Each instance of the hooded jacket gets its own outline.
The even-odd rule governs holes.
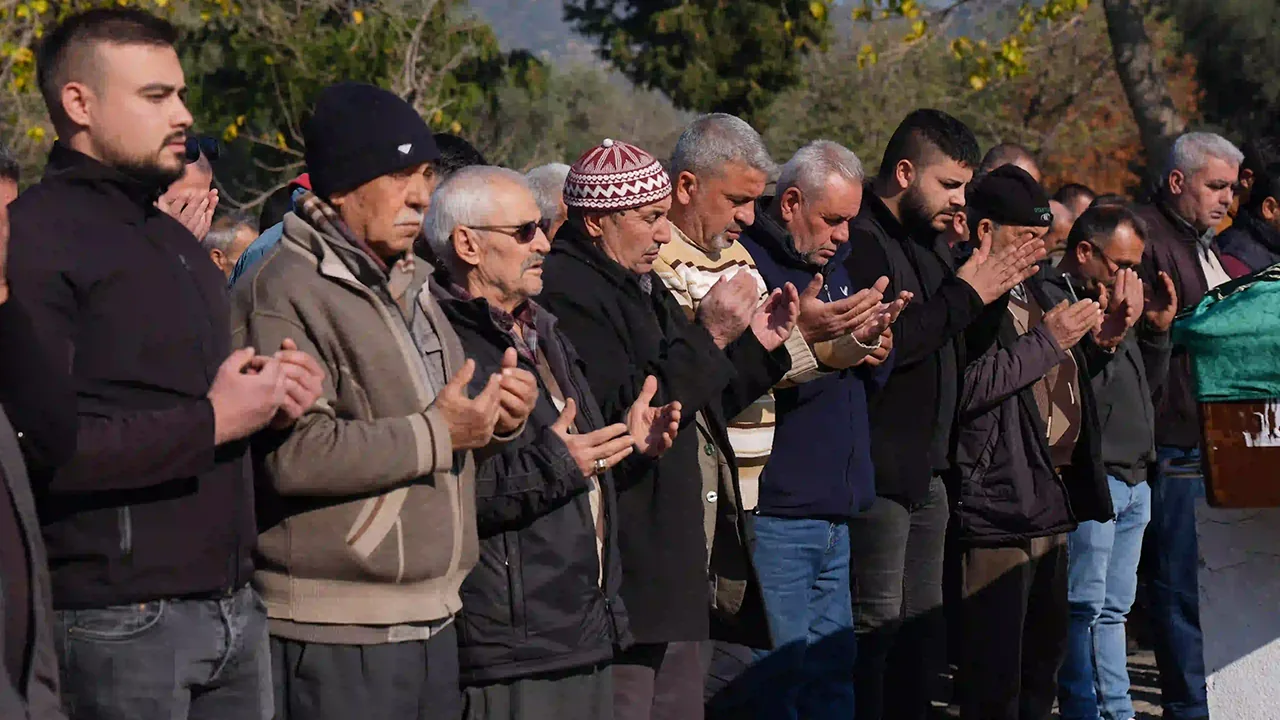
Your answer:
[[[1107,521],[1114,517],[1102,455],[1100,431],[1090,378],[1101,368],[1097,354],[1102,352],[1088,338],[1069,350],[1078,368],[1082,423],[1069,465],[1058,470],[1051,461],[1045,424],[1035,399],[1033,385],[1067,357],[1043,323],[1020,336],[1007,310],[1007,297],[994,304],[1004,314],[993,346],[967,364],[959,399],[960,419],[956,459],[957,475],[948,491],[952,499],[955,537],[969,546],[995,546],[1072,531],[1082,520]],[[1062,275],[1054,268],[1042,268],[1040,273],[1022,285],[1042,309],[1051,308],[1069,296],[1056,281]]]
[[[1163,203],[1138,207],[1134,210],[1145,222],[1148,234],[1140,270],[1147,295],[1160,283],[1158,273],[1163,270],[1172,278],[1176,292],[1179,311],[1198,305],[1209,287],[1197,255],[1197,243],[1206,242],[1210,251],[1221,257],[1217,242],[1211,238],[1205,240],[1189,225]],[[1166,381],[1153,389],[1156,414],[1156,445],[1184,448],[1194,448],[1200,445],[1200,429],[1189,356],[1183,348],[1173,347]],[[1138,332],[1149,340],[1155,331],[1143,321],[1138,326]]]
[[[250,582],[255,533],[253,486],[243,442],[214,446],[214,409],[206,397],[219,368],[232,349],[225,278],[188,230],[153,204],[161,188],[147,186],[59,143],[51,151],[43,180],[10,205],[12,229],[9,271],[14,294],[27,310],[45,348],[73,374],[79,435],[73,458],[56,470],[37,469],[33,482],[49,557],[55,609],[88,609],[178,597],[222,597]]]
[[[314,195],[307,195],[285,219],[280,245],[237,284],[232,304],[236,344],[278,348],[286,337],[317,360],[326,373],[321,397],[286,434],[260,440],[254,450],[260,473],[261,527],[255,583],[266,605],[273,634],[305,642],[371,644],[390,642],[413,632],[404,627],[448,620],[462,607],[458,589],[477,558],[473,454],[454,451],[445,417],[433,404],[436,394],[464,362],[462,347],[427,286],[430,268],[408,257],[384,273],[333,220],[332,210]],[[443,377],[433,377],[432,366],[443,368]]]
[[[1234,279],[1259,271],[1280,262],[1280,232],[1270,226],[1252,209],[1245,209],[1237,214],[1231,226],[1216,238],[1221,250],[1221,257],[1224,268]]]
[[[874,394],[893,367],[893,354],[877,368],[862,366],[844,369],[796,386],[775,389],[775,407],[778,418],[772,452],[762,474],[758,510],[761,514],[782,517],[848,519],[869,507],[875,498],[875,472],[872,462],[868,397]],[[829,302],[846,297],[855,291],[843,264],[850,245],[844,244],[824,266],[811,265],[796,249],[789,233],[769,216],[764,203],[756,210],[756,221],[739,240],[751,255],[771,292],[789,282],[799,287],[807,286],[817,271],[825,277],[819,296]]]
[[[460,674],[464,685],[478,685],[588,667],[611,660],[616,650],[630,643],[627,618],[621,598],[622,566],[617,544],[617,508],[611,471],[598,476],[604,533],[603,552],[598,554],[595,520],[590,495],[592,484],[581,472],[563,441],[551,428],[561,414],[535,364],[522,354],[518,364],[539,379],[539,398],[522,434],[477,465],[476,508],[480,542],[479,562],[461,586],[463,609],[458,625]],[[477,362],[471,392],[480,392],[491,374],[500,371],[503,352],[516,345],[485,299],[462,298],[441,273],[433,277],[433,291],[458,334],[467,356]],[[578,408],[574,426],[584,434],[607,426],[585,379],[582,360],[557,327],[557,318],[530,301],[528,309],[536,329],[535,351],[543,355],[557,386]]]
[[[758,580],[750,556],[751,530],[741,504],[728,501],[742,497],[726,423],[776,384],[790,368],[790,357],[784,346],[767,353],[749,330],[722,351],[704,328],[690,321],[654,272],[640,277],[609,259],[572,221],[560,228],[544,267],[544,290],[538,301],[559,318],[561,330],[582,356],[591,392],[599,402],[605,422],[619,422],[639,394],[647,374],[657,377],[659,387],[653,403],[682,402],[682,426],[674,445],[658,460],[632,456],[615,468],[623,574],[622,593],[637,643],[706,640],[709,636],[765,649],[772,645]],[[716,532],[708,570],[701,475],[697,453],[705,451],[694,424],[699,412],[708,420],[714,441],[729,464],[730,485],[718,492]]]

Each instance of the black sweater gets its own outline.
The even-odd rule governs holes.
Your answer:
[[[55,608],[93,608],[176,597],[220,595],[248,583],[256,534],[252,489],[242,442],[215,448],[213,409],[206,396],[219,367],[230,351],[229,309],[224,278],[188,230],[152,205],[157,191],[60,144],[52,150],[44,179],[13,202],[10,281],[55,361],[70,367],[77,396],[77,448],[72,460],[53,472],[37,472],[33,479],[49,556]]]

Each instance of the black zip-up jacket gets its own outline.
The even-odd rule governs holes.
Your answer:
[[[603,578],[589,493],[591,484],[578,468],[566,445],[551,428],[561,414],[534,364],[521,354],[518,365],[538,377],[540,395],[521,436],[502,446],[501,451],[479,464],[476,479],[476,507],[480,544],[480,559],[461,587],[463,611],[458,620],[460,677],[465,685],[479,685],[587,667],[610,660],[630,639],[626,614],[619,595],[623,568],[617,546],[616,502],[611,471],[599,476],[600,505],[604,521]],[[438,273],[432,289],[476,368],[472,391],[480,391],[492,372],[499,372],[503,353],[514,344],[504,328],[498,325],[485,299],[463,300],[449,293],[446,277]],[[535,306],[536,343],[562,392],[577,403],[576,428],[585,434],[607,426],[588,387],[580,357],[558,329],[555,316]]]
[[[790,368],[790,356],[784,346],[767,353],[750,330],[722,351],[704,328],[690,321],[655,273],[646,276],[652,290],[645,292],[640,278],[613,262],[570,222],[560,229],[544,267],[545,289],[538,301],[559,318],[561,328],[585,361],[586,376],[606,422],[620,422],[639,393],[647,374],[656,376],[659,387],[653,403],[682,402],[682,427],[673,447],[658,459],[628,457],[615,470],[623,574],[622,593],[637,642],[650,643],[719,639],[762,648],[770,648],[771,640],[758,581],[750,554],[750,526],[739,502],[731,512],[727,502],[718,502],[716,538],[708,571],[701,475],[697,453],[705,451],[694,423],[699,411],[706,417],[716,445],[729,462],[735,497],[742,497],[725,423],[774,386]]]
[[[985,313],[980,295],[953,273],[949,250],[939,238],[914,238],[875,194],[871,183],[865,186],[861,213],[849,223],[851,251],[844,262],[855,289],[870,287],[882,275],[889,279],[886,299],[905,290],[915,295],[893,326],[895,363],[887,382],[871,400],[872,455],[876,473],[876,493],[911,507],[926,500],[932,475],[944,473],[954,456],[956,400],[962,380],[965,353],[981,355],[989,346],[1000,316],[997,312]],[[965,332],[973,323],[990,318],[986,344],[966,349]]]
[[[55,609],[94,608],[168,598],[217,596],[245,585],[251,577],[251,551],[256,540],[252,485],[243,442],[214,448],[214,412],[206,396],[218,369],[230,351],[229,309],[223,276],[187,229],[152,205],[159,192],[58,143],[50,154],[45,177],[10,206],[12,229],[9,281],[51,353],[71,370],[77,393],[77,448],[72,460],[53,472],[38,472],[33,480],[49,557]]]

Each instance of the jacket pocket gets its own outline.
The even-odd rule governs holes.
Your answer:
[[[159,626],[169,609],[165,600],[110,607],[101,609],[78,610],[61,613],[60,622],[65,625],[67,637],[99,642],[124,642],[138,638]]]
[[[117,519],[119,538],[119,549],[122,557],[128,558],[132,555],[133,549],[133,527],[131,509],[129,506],[124,506],[117,509]]]

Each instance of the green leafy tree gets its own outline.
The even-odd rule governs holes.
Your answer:
[[[639,85],[664,91],[680,108],[734,113],[759,123],[762,111],[778,92],[793,86],[799,78],[800,60],[810,50],[823,46],[828,33],[830,0],[565,0],[564,15],[579,32],[597,41],[599,55]]]

